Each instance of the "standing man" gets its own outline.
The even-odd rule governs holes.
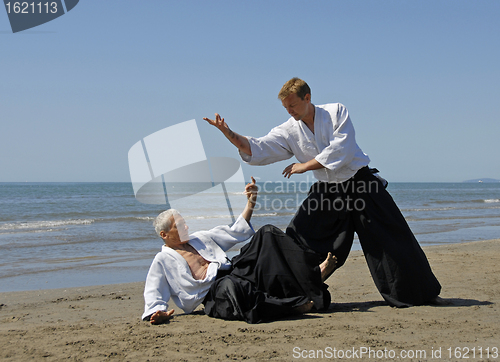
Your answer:
[[[339,103],[316,106],[311,103],[311,91],[307,83],[298,78],[293,78],[284,84],[278,96],[291,118],[286,122],[274,128],[265,136],[258,138],[242,136],[232,131],[218,113],[215,120],[204,118],[207,122],[216,127],[238,148],[243,161],[252,165],[265,165],[295,157],[299,162],[290,164],[282,172],[285,178],[312,170],[318,181],[311,188],[308,195],[287,228],[286,233],[314,251],[322,253],[332,252],[337,257],[337,267],[343,265],[351,249],[355,231],[358,236],[373,279],[383,298],[392,306],[403,307],[438,302],[441,288],[431,269],[426,257],[400,211],[387,191],[383,182],[372,173],[368,167],[370,160],[356,143],[354,129],[345,106]]]

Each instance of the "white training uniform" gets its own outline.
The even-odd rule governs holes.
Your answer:
[[[361,168],[368,165],[370,161],[369,157],[360,149],[355,140],[355,132],[346,107],[339,103],[315,106],[314,135],[303,121],[297,121],[292,117],[286,122],[274,128],[265,136],[259,138],[247,137],[251,147],[252,157],[240,151],[241,158],[247,163],[253,165],[265,165],[288,159],[295,156],[299,162],[304,163],[314,158],[326,168],[314,170],[313,174],[317,180],[332,183],[340,183],[349,179]]]
[[[216,277],[218,270],[226,270],[230,268],[231,264],[225,252],[236,244],[247,240],[255,233],[251,225],[240,215],[234,224],[215,227],[208,231],[199,231],[190,235],[189,244],[196,249],[201,256],[210,263],[207,270],[206,277],[202,280],[197,280],[193,278],[191,271],[187,262],[181,255],[174,250],[164,245],[161,252],[156,255],[152,263],[147,276],[144,293],[145,309],[142,316],[143,320],[159,310],[168,311],[168,302],[171,297],[177,306],[190,314],[203,300]]]

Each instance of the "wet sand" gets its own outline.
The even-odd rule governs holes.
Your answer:
[[[209,318],[200,310],[191,315],[185,315],[177,308],[173,321],[167,324],[154,326],[140,320],[143,309],[142,291],[144,283],[119,284],[78,288],[0,293],[0,360],[5,361],[77,361],[81,360],[94,361],[213,361],[234,360],[257,361],[287,361],[305,359],[382,361],[396,359],[421,361],[500,360],[500,239],[462,244],[451,244],[424,248],[433,270],[443,287],[441,297],[452,304],[445,306],[426,306],[398,309],[387,306],[375,288],[361,251],[352,252],[345,266],[336,271],[327,282],[332,296],[332,304],[328,311],[303,315],[268,323],[252,325],[238,321],[226,321]]]

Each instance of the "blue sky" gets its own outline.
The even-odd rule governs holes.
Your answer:
[[[500,132],[500,1],[433,0],[429,1],[182,1],[82,0],[74,9],[58,19],[32,29],[12,34],[5,10],[0,10],[1,67],[0,72],[0,182],[20,181],[130,181],[127,152],[137,141],[163,128],[195,118],[208,156],[236,156],[235,150],[218,131],[201,119],[219,112],[236,132],[260,137],[289,117],[276,96],[282,84],[295,75],[302,78],[312,87],[312,101],[316,104],[340,102],[348,108],[355,128],[358,143],[384,177],[394,182],[451,182],[487,177],[500,179],[498,136]],[[251,175],[267,180],[281,180],[281,170],[291,161],[264,167],[243,167],[246,178]]]

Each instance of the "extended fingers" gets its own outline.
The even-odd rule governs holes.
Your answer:
[[[224,118],[223,118],[217,113],[215,113],[215,120],[209,119],[208,117],[204,117],[203,119],[213,125],[220,125],[224,122]]]
[[[282,175],[285,177],[291,178],[290,177],[292,174],[294,164],[292,164],[288,166],[283,170]]]
[[[224,118],[222,118],[218,113],[214,114],[216,115],[216,121],[220,124],[222,124],[224,122]]]
[[[285,168],[282,173],[282,174],[286,174],[285,173],[290,171],[292,168],[294,164],[293,163],[291,164],[286,167]]]
[[[203,118],[203,119],[208,122],[208,123],[212,125],[216,125],[216,121],[208,118],[206,117]]]

